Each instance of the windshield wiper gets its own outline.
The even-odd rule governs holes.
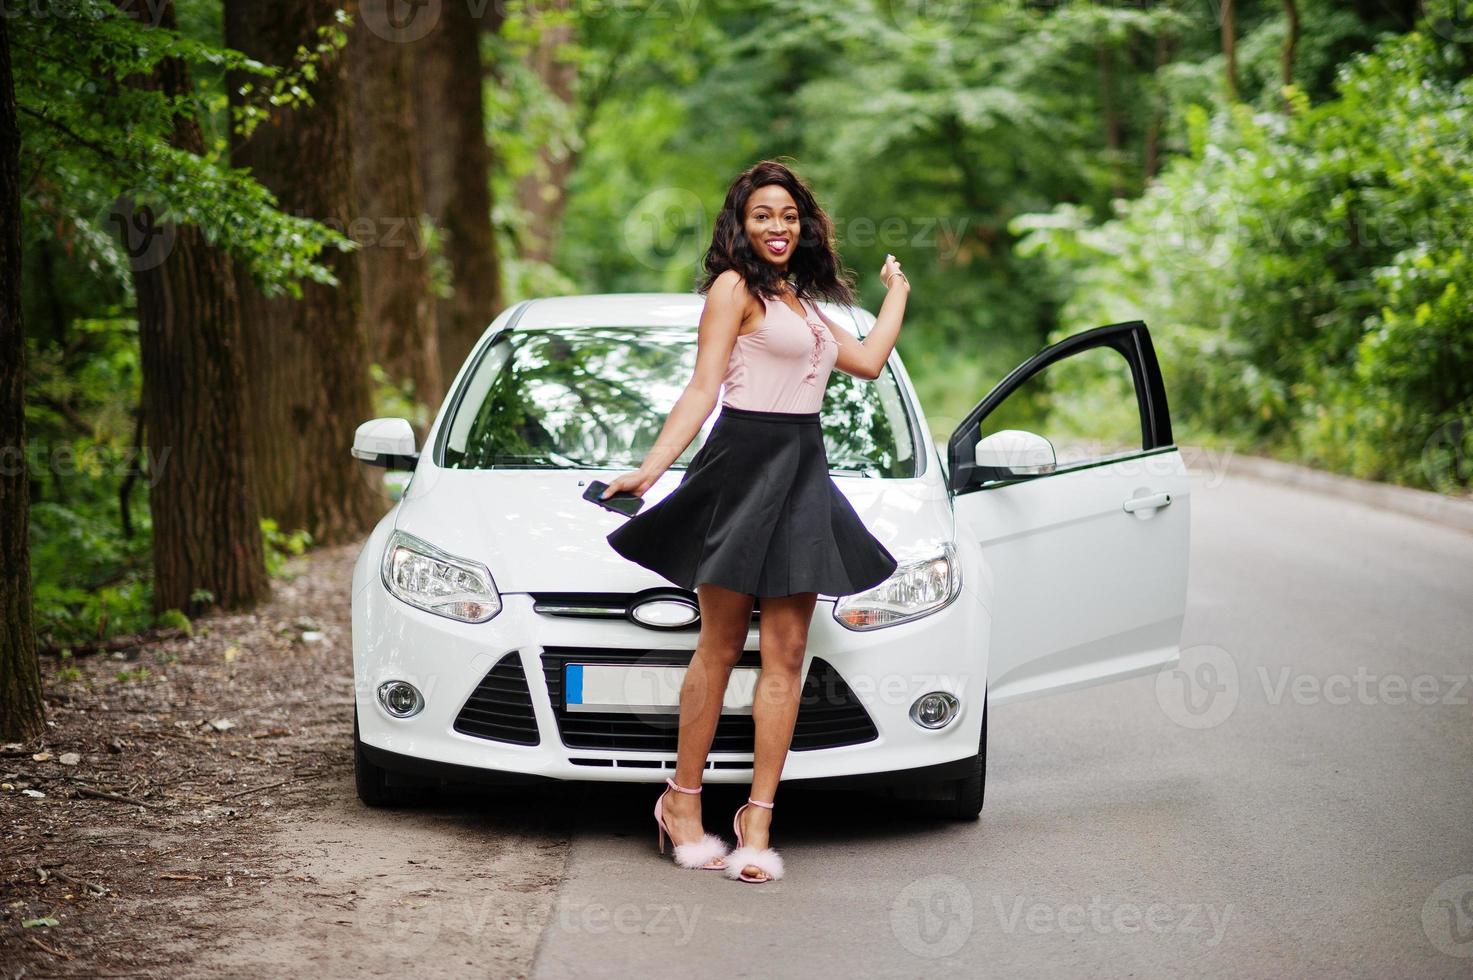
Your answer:
[[[558,462],[563,467],[575,469],[613,469],[618,467],[607,464],[597,464],[575,459],[561,454],[551,454]]]
[[[496,454],[497,462],[492,464],[490,468],[532,468],[565,469],[598,469],[605,470],[617,467],[590,463],[557,454],[550,454],[546,456],[519,456],[503,454]],[[506,465],[511,461],[521,460],[526,462]]]

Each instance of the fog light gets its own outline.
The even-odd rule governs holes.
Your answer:
[[[940,729],[950,723],[958,714],[959,700],[948,692],[932,692],[921,696],[911,705],[909,716],[918,726],[929,729]]]
[[[424,706],[424,700],[419,691],[412,685],[403,681],[394,680],[381,684],[378,689],[378,699],[388,713],[397,718],[408,718],[418,713]]]

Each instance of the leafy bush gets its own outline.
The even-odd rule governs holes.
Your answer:
[[[1073,284],[1059,336],[1107,321],[1140,317],[1153,328],[1181,438],[1214,438],[1360,476],[1454,492],[1470,487],[1466,448],[1473,391],[1473,271],[1460,238],[1473,223],[1473,86],[1457,46],[1423,33],[1388,38],[1341,69],[1335,98],[1312,107],[1300,96],[1292,114],[1256,112],[1242,105],[1211,115],[1199,107],[1188,114],[1191,152],[1173,161],[1138,200],[1117,204],[1117,214],[1097,225],[1088,209],[1065,206],[1015,220],[1022,252],[1046,256]]]
[[[281,574],[289,558],[302,555],[311,544],[313,539],[310,533],[304,529],[298,529],[288,533],[281,532],[277,522],[270,518],[262,518],[261,524],[265,547],[265,562],[268,574],[274,578]]]

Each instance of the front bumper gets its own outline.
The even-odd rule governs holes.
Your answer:
[[[596,736],[561,704],[561,664],[593,657],[609,660],[683,662],[694,648],[698,631],[659,632],[622,619],[582,619],[538,613],[529,594],[503,594],[504,609],[487,624],[463,624],[410,607],[389,595],[375,574],[361,582],[353,601],[354,678],[361,741],[369,760],[394,771],[446,778],[494,781],[538,779],[657,782],[674,769],[673,737]],[[832,600],[820,600],[812,622],[803,670],[811,679],[825,678],[826,698],[846,688],[843,727],[818,730],[800,707],[799,725],[783,771],[784,780],[834,780],[849,783],[910,781],[907,777],[954,778],[977,753],[984,701],[989,624],[987,610],[965,589],[950,606],[910,623],[870,632],[850,632],[832,619]],[[751,751],[731,751],[742,743],[741,719],[723,721],[703,779],[710,782],[739,783],[751,780]],[[908,717],[914,699],[932,690],[948,690],[960,700],[960,713],[946,728],[934,731],[921,728]],[[424,710],[409,719],[392,718],[376,699],[379,684],[399,679],[416,685],[425,697]],[[524,724],[466,725],[468,700],[489,697],[488,703],[527,700]],[[759,634],[754,620],[742,662],[756,665]],[[855,735],[856,704],[872,726]],[[864,740],[834,746],[835,733]],[[489,731],[517,741],[482,737]]]

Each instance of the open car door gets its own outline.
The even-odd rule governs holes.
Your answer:
[[[991,705],[1151,671],[1177,660],[1185,607],[1189,538],[1189,485],[1183,461],[1173,440],[1160,370],[1145,323],[1137,321],[1100,327],[1068,338],[1030,357],[975,406],[948,441],[949,483],[962,532],[975,534],[995,579],[988,688]]]

